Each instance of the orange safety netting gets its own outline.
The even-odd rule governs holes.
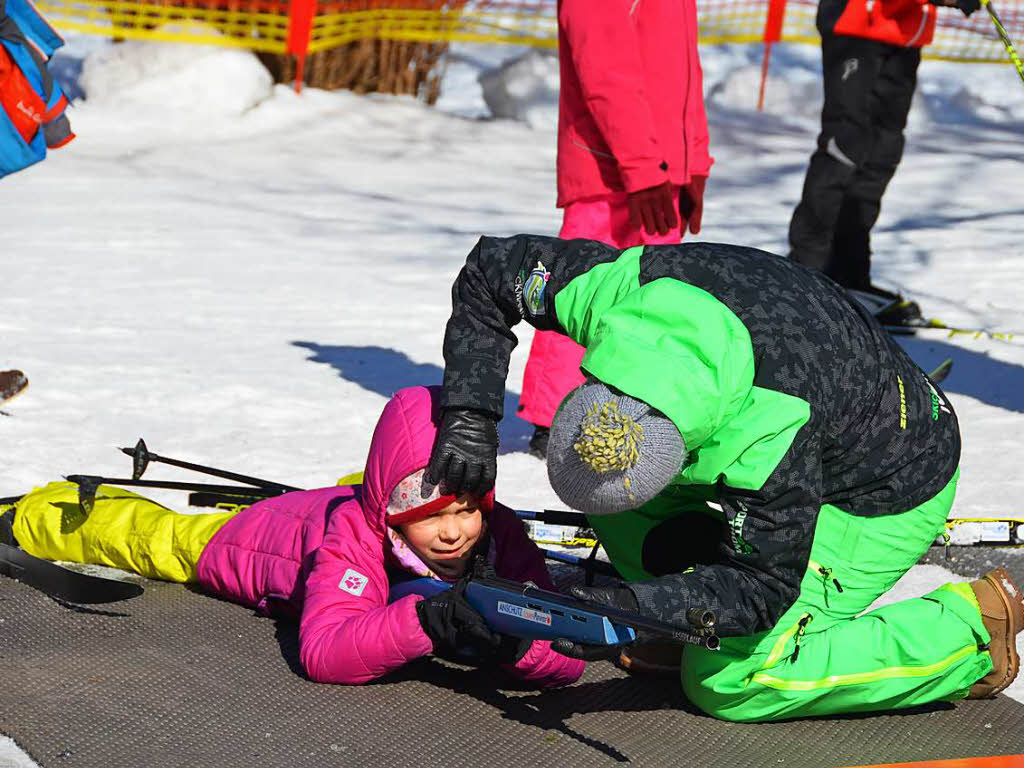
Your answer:
[[[38,0],[37,5],[57,28],[127,38],[143,38],[239,47],[299,57],[365,39],[442,43],[458,42],[515,44],[551,48],[557,46],[556,0]],[[701,43],[818,42],[814,23],[817,3],[812,0],[699,0],[697,9]],[[935,41],[925,49],[925,56],[950,60],[1000,62],[1007,60],[1006,53],[984,9],[967,19],[956,9],[939,9]],[[1024,41],[1024,0],[996,0],[996,7],[1012,39]]]

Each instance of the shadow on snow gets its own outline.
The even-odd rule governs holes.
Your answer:
[[[915,337],[898,338],[901,346],[924,371],[931,371],[946,358],[952,358],[954,366],[948,378],[940,385],[945,392],[966,395],[991,405],[1008,410],[1024,413],[1024,367],[996,359],[981,351],[977,351],[938,340]]]
[[[310,351],[309,361],[331,365],[342,378],[357,384],[363,388],[388,398],[397,390],[408,386],[441,384],[443,369],[435,364],[414,362],[404,353],[395,349],[376,346],[325,345],[304,341],[295,341],[293,345]],[[500,445],[499,454],[526,450],[532,431],[531,425],[515,416],[520,394],[506,390],[504,405],[504,417],[499,425]]]

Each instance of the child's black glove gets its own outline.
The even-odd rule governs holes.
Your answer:
[[[427,469],[425,480],[434,485],[441,484],[447,493],[453,494],[468,493],[481,496],[493,487],[496,476],[496,460],[498,445],[497,421],[494,415],[481,410],[462,408],[446,408],[443,412],[442,421]]]
[[[416,608],[419,621],[424,631],[433,643],[435,649],[456,652],[469,647],[484,655],[490,655],[496,652],[502,644],[503,636],[491,630],[477,611],[466,601],[464,594],[468,581],[463,579],[450,589],[418,602]]]
[[[569,588],[569,595],[577,599],[589,601],[617,609],[637,613],[639,608],[638,602],[633,592],[626,586],[600,587],[590,587],[574,586]],[[551,642],[551,649],[565,656],[589,661],[618,659],[624,646],[594,645],[581,644],[565,638],[559,638]],[[637,632],[635,642],[643,643],[651,639],[643,630]]]

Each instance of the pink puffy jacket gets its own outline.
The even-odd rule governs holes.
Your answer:
[[[372,438],[362,485],[295,492],[260,502],[230,520],[210,541],[198,561],[198,581],[208,591],[270,614],[300,617],[300,658],[308,677],[317,682],[359,684],[373,680],[411,660],[432,652],[432,644],[419,623],[414,605],[422,598],[413,594],[388,605],[389,571],[397,568],[385,530],[385,506],[392,490],[403,478],[426,465],[437,429],[439,388],[412,387],[399,391],[385,407]],[[498,576],[554,588],[539,549],[527,538],[523,525],[508,508],[496,503],[488,518]],[[566,685],[578,679],[585,664],[553,652],[547,642],[535,641],[521,660],[508,670],[514,675],[543,687]]]
[[[559,0],[560,91],[557,174],[559,207],[581,199],[617,192],[632,192],[669,181],[678,186],[686,185],[692,175],[708,175],[712,163],[702,89],[702,73],[698,54],[696,0]]]

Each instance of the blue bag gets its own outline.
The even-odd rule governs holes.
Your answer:
[[[22,169],[45,158],[47,150],[62,146],[74,138],[65,112],[69,101],[47,69],[46,63],[57,48],[63,45],[62,39],[27,0],[0,0],[0,177]]]

